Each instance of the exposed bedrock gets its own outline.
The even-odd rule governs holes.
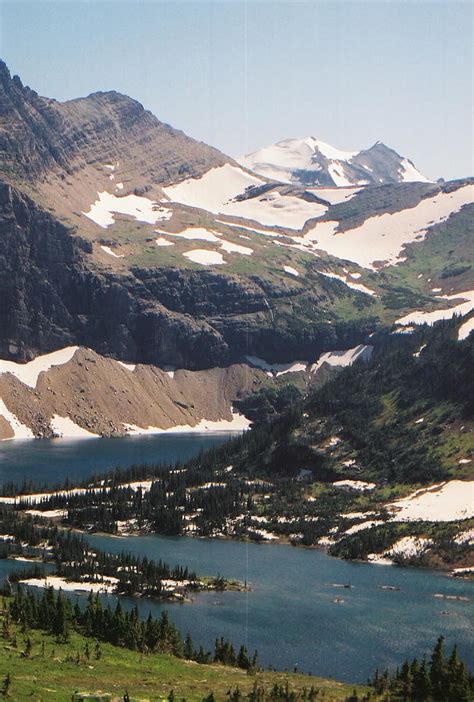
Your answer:
[[[224,366],[243,360],[246,354],[262,356],[270,361],[284,361],[299,357],[312,359],[324,350],[352,346],[364,340],[370,325],[328,324],[299,311],[303,303],[316,311],[325,299],[298,286],[287,286],[256,277],[231,276],[211,271],[196,271],[172,268],[138,269],[122,274],[101,271],[90,260],[91,245],[9,184],[0,183],[0,358],[26,361],[37,355],[70,345],[89,347],[104,355],[127,361],[196,369]],[[290,306],[294,313],[284,312]]]

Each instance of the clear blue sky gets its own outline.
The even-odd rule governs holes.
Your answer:
[[[101,90],[115,89],[136,98],[161,119],[235,157],[283,138],[314,135],[342,149],[354,150],[367,147],[379,139],[412,159],[427,176],[452,178],[472,175],[472,57],[473,3],[453,0],[369,2],[331,0],[307,2],[273,0],[168,2],[135,0],[46,1],[0,0],[0,54],[12,71],[41,94],[63,100]]]

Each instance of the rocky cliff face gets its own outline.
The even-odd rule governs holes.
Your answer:
[[[63,225],[29,198],[6,183],[0,183],[0,344],[0,358],[27,360],[37,355],[70,345],[88,346],[101,354],[128,361],[195,369],[226,365],[244,360],[246,354],[262,356],[268,360],[283,361],[299,353],[310,360],[339,342],[343,347],[362,342],[369,328],[363,326],[355,332],[349,325],[332,326],[310,321],[306,324],[282,317],[277,325],[275,318],[284,306],[302,299],[318,305],[318,298],[303,288],[273,284],[267,280],[226,275],[208,270],[196,271],[181,269],[135,269],[123,274],[101,271],[95,267],[88,256],[91,244]]]
[[[5,63],[0,60],[0,172],[13,178],[31,181],[52,172],[66,178],[94,163],[105,164],[120,161],[127,166],[130,175],[139,176],[143,182],[154,183],[171,182],[181,178],[200,175],[210,168],[229,162],[228,158],[215,149],[188,137],[182,132],[160,121],[135,100],[115,92],[102,92],[63,103],[39,96],[36,92],[24,86],[17,75],[12,78]]]

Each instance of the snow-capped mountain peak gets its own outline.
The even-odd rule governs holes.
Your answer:
[[[238,159],[239,163],[249,169],[270,179],[307,186],[334,186],[377,185],[398,182],[430,182],[415,167],[413,163],[379,141],[368,149],[359,151],[346,151],[338,149],[313,136],[300,139],[287,139],[270,146],[265,147]]]

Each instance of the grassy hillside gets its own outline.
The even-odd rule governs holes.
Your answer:
[[[269,693],[275,684],[289,687],[295,694],[295,700],[303,699],[303,691],[314,687],[326,701],[344,701],[355,687],[333,681],[297,674],[261,672],[248,676],[244,671],[219,664],[202,665],[163,654],[146,655],[100,642],[100,658],[96,658],[96,641],[72,632],[68,643],[59,643],[55,636],[36,630],[21,631],[20,626],[10,625],[9,638],[0,639],[0,691],[6,675],[10,676],[9,698],[16,701],[31,700],[46,702],[69,702],[74,691],[99,691],[108,692],[122,700],[126,689],[132,699],[156,702],[168,698],[173,691],[175,700],[200,701],[212,692],[217,702],[228,699],[227,692],[238,688],[244,694],[249,693],[255,685]],[[360,694],[367,688],[355,686]],[[4,626],[4,612],[0,617],[0,624]],[[31,651],[25,655],[29,647],[28,638],[31,642]]]

